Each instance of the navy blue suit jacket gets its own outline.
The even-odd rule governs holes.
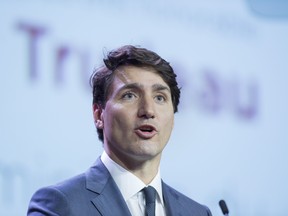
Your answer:
[[[27,215],[30,216],[49,216],[98,216],[129,216],[131,215],[125,201],[112,177],[100,159],[99,157],[94,165],[86,172],[56,185],[39,189],[32,197],[29,206]],[[206,207],[194,201],[162,182],[162,187],[167,216],[211,216],[210,210]]]

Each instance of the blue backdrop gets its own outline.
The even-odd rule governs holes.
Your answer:
[[[182,89],[180,112],[176,114],[175,128],[162,160],[161,171],[164,180],[192,198],[207,205],[215,216],[222,215],[218,202],[221,198],[226,200],[232,216],[287,216],[288,172],[288,102],[287,98],[288,86],[288,1],[235,0],[201,1],[182,0],[174,1],[154,0],[138,1],[128,0],[118,1],[92,0],[38,1],[34,0],[16,1],[0,1],[0,177],[0,215],[7,216],[25,215],[30,197],[37,188],[57,182],[86,170],[102,152],[102,144],[98,141],[93,122],[91,92],[88,82],[89,77],[95,67],[99,66],[106,51],[125,44],[139,45],[154,50],[170,62],[177,72]]]

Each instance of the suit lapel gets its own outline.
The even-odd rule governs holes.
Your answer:
[[[178,192],[174,189],[162,182],[162,188],[164,201],[166,210],[167,216],[173,216],[175,215],[180,216],[184,216],[188,215],[192,216],[211,216],[211,214],[210,210],[206,207],[190,199],[184,195]]]
[[[86,173],[86,185],[88,190],[95,192],[95,197],[91,201],[100,214],[101,215],[109,216],[122,215],[131,215],[124,199],[115,182],[106,168],[99,157],[96,162]]]
[[[162,187],[163,197],[165,205],[166,213],[167,216],[172,216],[177,215],[181,216],[182,214],[182,209],[181,204],[179,200],[179,196],[175,193],[174,192],[174,191],[170,189],[168,185],[166,185],[162,180]]]

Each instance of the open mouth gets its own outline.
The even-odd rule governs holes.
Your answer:
[[[138,136],[142,138],[147,139],[152,138],[157,132],[155,128],[153,126],[149,125],[143,125],[139,127],[135,130],[135,131]]]
[[[138,128],[140,129],[138,130],[141,130],[143,132],[153,132],[151,131],[156,130],[151,126],[142,126]]]

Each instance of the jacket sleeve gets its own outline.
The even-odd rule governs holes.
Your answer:
[[[28,216],[64,216],[69,215],[69,207],[66,196],[60,191],[56,188],[52,187],[46,187],[39,190],[33,195],[29,204],[27,215]]]
[[[212,214],[210,210],[206,205],[205,207],[207,211],[207,216],[212,216]]]

